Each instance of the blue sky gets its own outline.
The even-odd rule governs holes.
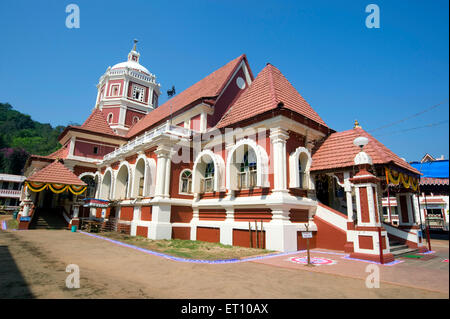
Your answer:
[[[173,85],[180,91],[186,88],[242,53],[246,53],[255,77],[268,61],[276,66],[320,115],[329,126],[338,131],[352,129],[355,118],[368,131],[411,116],[441,102],[445,103],[425,113],[384,129],[373,131],[374,136],[399,155],[409,161],[419,159],[426,152],[436,156],[449,154],[449,127],[447,122],[449,115],[448,93],[449,79],[449,38],[448,1],[377,1],[373,0],[363,1],[159,1],[16,1],[0,1],[0,102],[10,102],[17,110],[31,115],[33,119],[55,125],[65,125],[71,122],[82,123],[93,108],[97,92],[95,85],[108,66],[124,61],[132,46],[133,38],[139,39],[138,49],[141,54],[141,63],[157,76],[164,92]],[[380,7],[381,29],[365,28],[365,7],[371,3]],[[72,2],[80,7],[80,29],[68,29],[65,25],[66,15],[65,8]],[[409,129],[433,123],[441,123],[436,126],[413,130]]]

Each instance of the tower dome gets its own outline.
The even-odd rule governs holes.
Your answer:
[[[150,73],[147,68],[146,68],[139,63],[140,54],[136,51],[136,45],[138,41],[139,40],[134,40],[134,45],[133,49],[129,52],[127,61],[115,64],[111,69],[112,70],[124,68],[128,68],[136,70],[144,73],[148,75],[150,75]]]
[[[134,40],[134,45],[132,49],[128,54],[127,61],[116,64],[112,67],[108,67],[106,71],[100,78],[97,86],[98,92],[96,105],[104,114],[107,119],[110,126],[115,132],[121,135],[125,135],[129,128],[137,122],[150,111],[158,106],[158,98],[160,94],[160,84],[156,82],[156,76],[148,71],[149,70],[139,63],[140,55],[136,48],[137,40]]]

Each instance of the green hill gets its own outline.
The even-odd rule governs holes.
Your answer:
[[[53,127],[47,123],[45,124],[32,120],[30,116],[22,113],[13,109],[11,105],[7,103],[0,103],[0,173],[20,174],[29,155],[30,154],[43,155],[47,155],[57,150],[60,146],[57,138],[64,128],[64,126],[59,126]]]

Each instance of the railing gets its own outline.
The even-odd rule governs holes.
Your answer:
[[[167,123],[162,126],[150,131],[148,131],[132,140],[114,151],[105,155],[103,160],[110,160],[122,154],[128,153],[138,146],[152,141],[153,139],[166,133],[169,133],[183,138],[187,138],[191,136],[191,131],[188,129],[179,126],[175,126]]]
[[[116,75],[127,75],[146,81],[154,83],[156,83],[156,79],[155,75],[151,74],[152,75],[146,75],[136,71],[129,69],[128,70],[125,68],[120,68],[118,69],[114,69],[109,71],[109,75],[113,76]]]
[[[256,169],[251,171],[245,172],[238,172],[238,189],[245,189],[252,188],[256,187],[257,179],[257,173]]]
[[[0,196],[11,197],[20,197],[21,194],[21,190],[5,189],[0,189]]]

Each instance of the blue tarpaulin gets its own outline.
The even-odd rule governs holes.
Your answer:
[[[449,160],[435,160],[437,161],[430,162],[426,162],[422,163],[418,162],[413,162],[409,164],[421,172],[424,175],[420,177],[441,178],[449,178]]]

